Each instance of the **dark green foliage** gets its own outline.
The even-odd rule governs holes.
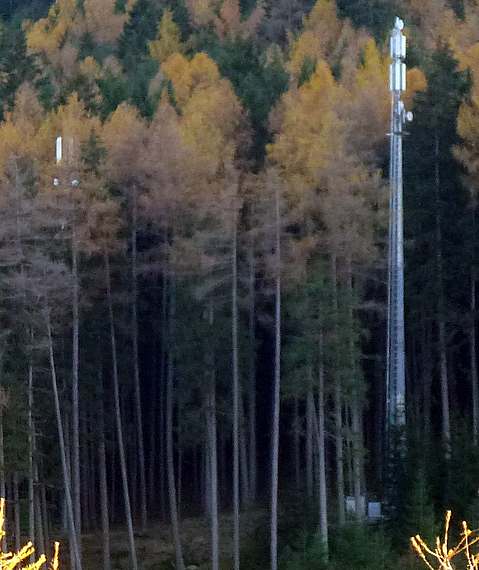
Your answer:
[[[257,160],[261,160],[265,149],[265,144],[268,140],[267,120],[270,112],[288,85],[288,76],[281,63],[277,58],[267,62],[258,47],[250,40],[238,39],[234,41],[215,42],[209,47],[208,52],[217,63],[222,74],[231,81],[239,98],[248,112],[255,135],[255,141],[253,153]]]
[[[431,543],[437,534],[438,528],[436,522],[433,504],[427,478],[427,473],[425,467],[418,467],[409,478],[404,500],[400,514],[401,522],[400,527],[401,529],[400,536],[395,536],[402,541],[401,550],[405,550],[407,548],[409,537],[419,534],[425,539],[427,543]]]
[[[400,567],[397,554],[392,550],[390,542],[384,531],[381,527],[371,527],[354,523],[333,533],[330,543],[329,559],[326,560],[323,546],[315,533],[301,535],[295,543],[283,549],[280,568],[284,570],[393,570]]]
[[[281,46],[286,46],[288,38],[288,34],[295,34],[301,27],[304,17],[309,11],[314,4],[314,0],[269,0],[266,4],[266,17],[262,25],[261,34],[263,38],[269,42],[277,44]]]
[[[409,130],[411,135],[405,142],[405,217],[408,221],[405,227],[407,242],[405,255],[408,268],[406,275],[406,294],[409,299],[409,313],[435,315],[439,281],[429,277],[437,277],[436,262],[437,244],[434,238],[436,230],[436,214],[440,216],[442,233],[441,248],[444,268],[443,275],[444,288],[447,292],[448,301],[445,309],[449,316],[464,293],[463,288],[456,285],[464,282],[467,269],[464,263],[464,222],[467,218],[467,193],[463,185],[461,169],[453,155],[453,145],[460,143],[455,129],[459,105],[467,96],[469,85],[468,73],[458,70],[457,63],[448,47],[443,45],[432,55],[426,70],[428,89],[416,97],[414,109],[415,119]],[[436,174],[439,178],[438,199],[436,201]],[[411,322],[419,322],[411,316]]]
[[[353,524],[332,536],[331,545],[331,559],[332,563],[330,567],[335,570],[344,570],[353,568],[356,570],[394,570],[399,567],[397,558],[391,547],[390,541],[381,527],[375,528],[357,524]]]
[[[325,560],[325,555],[324,546],[316,535],[304,535],[294,548],[287,547],[283,552],[279,567],[283,570],[326,570],[328,566]]]
[[[145,57],[148,50],[148,41],[153,40],[156,36],[158,24],[161,18],[162,12],[162,7],[154,0],[138,0],[134,7],[129,21],[126,25],[119,42],[119,55],[125,66],[129,70],[136,65],[137,61]]]
[[[149,57],[148,50],[148,42],[155,39],[159,22],[163,11],[163,6],[155,0],[139,0],[135,6],[129,20],[119,41],[118,53],[126,72],[127,99],[138,108],[143,115],[149,117],[154,113],[154,106],[148,95],[149,85],[151,80],[157,72],[158,64]],[[111,90],[107,90],[111,99],[111,105],[114,105],[115,98],[123,96],[120,82],[114,81]]]
[[[26,51],[25,37],[23,32],[19,26],[13,25],[5,26],[0,20],[0,75],[3,79],[0,83],[0,118],[4,109],[9,109],[13,102],[16,90],[25,81],[32,80],[35,74],[35,69],[31,58],[27,56]]]
[[[471,528],[478,528],[479,518],[479,512],[477,511],[479,494],[479,448],[474,445],[466,426],[463,422],[455,432],[453,436],[452,454],[450,464],[450,476],[448,482],[448,492],[446,496],[446,507],[452,509],[456,519],[467,520]]]
[[[87,171],[98,175],[100,168],[106,157],[106,150],[97,134],[92,130],[88,139],[81,147],[81,159]]]
[[[99,80],[98,84],[102,97],[102,103],[101,114],[102,118],[106,118],[110,114],[118,107],[118,105],[127,99],[129,94],[127,81],[123,77],[115,75],[107,71],[104,77]]]
[[[47,11],[49,7],[53,2],[53,0],[3,0],[0,4],[0,19],[10,20],[13,19],[19,20],[26,18],[36,19],[44,15]]]
[[[298,81],[298,87],[309,81],[315,70],[317,62],[310,57],[306,57],[303,62],[301,72]]]
[[[364,27],[370,31],[376,38],[384,40],[388,32],[392,27],[394,23],[394,17],[401,14],[401,10],[398,11],[399,6],[397,0],[338,0],[337,4],[339,12],[342,17],[350,18],[354,25],[358,27]]]

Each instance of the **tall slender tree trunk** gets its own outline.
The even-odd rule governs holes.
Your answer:
[[[296,489],[299,490],[301,486],[301,480],[300,473],[301,469],[300,460],[300,428],[299,421],[300,423],[299,408],[299,400],[296,395],[293,400],[293,451],[294,461],[295,483]]]
[[[362,407],[360,394],[361,390],[357,383],[357,365],[355,357],[354,337],[353,288],[351,260],[348,260],[347,269],[348,302],[349,336],[349,355],[350,371],[353,381],[351,400],[352,453],[353,473],[353,485],[355,505],[355,513],[358,518],[364,518],[364,508],[362,488],[363,475],[362,471],[363,453]]]
[[[73,223],[72,228],[71,248],[73,289],[72,302],[73,322],[72,320],[73,334],[72,359],[72,437],[71,441],[72,449],[72,468],[73,496],[75,519],[75,527],[77,534],[77,542],[79,555],[81,559],[81,486],[80,463],[79,405],[79,328],[80,318],[79,314],[80,292],[78,261],[78,247],[75,223]]]
[[[50,370],[51,374],[55,408],[60,448],[60,452],[65,492],[66,508],[69,527],[69,531],[70,549],[73,555],[71,562],[70,560],[71,567],[77,570],[82,570],[82,565],[77,538],[78,537],[75,526],[74,510],[71,489],[71,480],[70,473],[68,468],[63,427],[58,389],[55,361],[54,356],[52,332],[49,309],[47,306],[45,312],[48,342]]]
[[[308,389],[306,403],[306,443],[305,447],[306,463],[306,493],[309,498],[313,497],[313,486],[314,482],[313,469],[313,419],[314,407],[312,387],[312,373],[310,369],[308,371]]]
[[[162,306],[161,310],[162,318],[161,328],[162,334],[161,340],[160,371],[159,404],[159,414],[160,438],[159,445],[160,493],[160,503],[162,516],[166,519],[167,513],[167,491],[166,478],[167,467],[166,454],[165,403],[167,364],[167,351],[168,323],[169,319],[168,314],[168,278],[165,270],[162,275]]]
[[[479,390],[478,381],[477,358],[476,327],[476,281],[474,268],[472,268],[471,273],[470,306],[471,310],[470,339],[470,355],[471,377],[472,398],[473,412],[473,441],[476,446],[478,444],[479,430]]]
[[[476,239],[476,211],[477,203],[474,197],[471,210],[472,232],[471,240],[472,244],[471,280],[470,299],[471,320],[469,337],[470,343],[471,386],[473,415],[473,439],[474,445],[478,445],[479,435],[479,392],[477,364],[476,322],[476,282],[476,258],[477,254]]]
[[[337,498],[337,507],[338,523],[341,527],[345,522],[345,488],[344,465],[344,449],[343,426],[343,407],[342,386],[340,374],[336,374],[334,381],[334,390],[333,394],[334,400],[334,429],[335,451],[336,482]],[[338,283],[337,274],[337,259],[335,253],[331,257],[331,275],[333,298],[334,339],[336,350],[339,350],[338,327],[338,294],[337,287]]]
[[[6,399],[7,395],[2,387],[0,390],[0,497],[6,499],[6,494],[5,453],[4,444],[4,408],[6,405]],[[2,540],[2,546],[3,552],[7,552],[7,547],[6,534]],[[1,356],[0,358],[0,367],[1,365]]]
[[[255,257],[253,244],[252,243],[248,253],[249,269],[249,313],[248,317],[250,361],[249,362],[249,379],[248,408],[249,430],[249,466],[250,474],[249,478],[250,488],[250,498],[253,503],[257,497],[257,466],[256,431],[256,310],[255,306],[256,302],[255,287]]]
[[[35,543],[38,550],[45,553],[45,546],[43,522],[40,493],[39,473],[38,464],[38,454],[36,445],[35,422],[33,428],[34,429],[33,444],[33,465],[34,487],[34,505],[35,527]]]
[[[141,524],[142,530],[146,530],[147,520],[147,504],[144,445],[141,392],[139,362],[138,343],[138,292],[137,257],[137,220],[138,216],[137,209],[137,189],[134,185],[132,195],[132,229],[131,233],[132,251],[131,257],[132,285],[132,333],[135,400],[136,425],[138,440],[138,464],[140,488],[140,502]]]
[[[328,558],[328,516],[327,493],[326,462],[326,445],[325,422],[325,394],[323,334],[321,330],[319,345],[319,376],[318,399],[318,450],[319,468],[318,472],[319,480],[319,525],[318,529],[320,538],[325,552],[325,557]]]
[[[13,476],[13,489],[14,511],[15,537],[15,552],[19,551],[21,547],[21,527],[20,523],[21,517],[20,506],[19,483],[19,478],[18,471],[14,471]]]
[[[210,514],[211,536],[211,566],[212,570],[219,570],[219,533],[218,510],[218,472],[217,468],[218,464],[217,455],[217,432],[216,409],[216,381],[215,366],[213,362],[210,373],[208,371],[209,377],[206,399],[206,408],[207,430],[208,442],[207,446],[208,450],[208,456],[207,460],[209,467],[208,471],[209,475],[208,481],[210,490]]]
[[[182,407],[181,396],[179,393],[176,398],[177,402],[177,412],[176,416],[177,420],[177,488],[177,506],[178,518],[181,522],[182,489],[182,481],[183,459],[183,452],[182,429]]]
[[[103,566],[103,570],[111,570],[110,543],[110,530],[109,519],[108,496],[108,484],[107,479],[106,456],[105,427],[103,392],[103,379],[101,371],[99,375],[100,393],[101,395],[99,399],[98,410],[98,440],[99,438],[98,449],[99,483],[100,491],[100,506],[101,516],[102,538]]]
[[[233,495],[234,517],[233,553],[234,563],[234,570],[239,570],[240,566],[240,491],[239,486],[240,482],[239,461],[240,446],[239,435],[239,401],[240,397],[239,376],[238,335],[238,311],[237,288],[237,222],[236,203],[234,203],[232,262],[232,349],[233,371]]]
[[[42,480],[40,486],[40,490],[41,510],[43,523],[44,533],[44,538],[46,551],[48,551],[50,547],[50,522],[49,517],[47,497],[46,488],[45,478],[43,475]]]
[[[29,532],[29,538],[33,543],[35,540],[35,515],[34,492],[34,434],[33,411],[33,366],[31,362],[29,362],[28,377],[28,444],[29,448],[28,467],[28,510]]]
[[[431,429],[431,406],[432,368],[431,342],[429,336],[429,328],[425,316],[422,317],[421,332],[421,342],[422,346],[421,355],[422,382],[423,418],[423,439],[425,444],[430,443]]]
[[[245,418],[243,400],[241,392],[240,391],[239,410],[240,419],[239,426],[240,459],[241,499],[241,504],[247,505],[251,503],[248,461],[247,439],[245,428]]]
[[[447,353],[446,328],[444,298],[443,275],[442,236],[440,202],[440,185],[439,138],[437,134],[435,136],[435,211],[436,265],[438,290],[437,301],[438,338],[439,342],[440,383],[441,395],[442,420],[441,429],[445,457],[447,461],[450,457],[451,449],[450,413],[449,396],[449,385]]]
[[[175,328],[176,308],[174,279],[172,275],[170,278],[170,295],[168,315],[169,329],[168,339],[169,343],[167,361],[166,411],[166,440],[168,490],[171,522],[175,547],[176,565],[177,570],[185,570],[180,534],[177,506],[175,477],[173,439],[174,386],[174,366]]]
[[[279,460],[280,402],[281,360],[281,234],[280,211],[280,200],[278,182],[275,185],[275,255],[276,259],[275,268],[276,273],[275,280],[275,345],[274,376],[273,399],[273,413],[271,435],[271,541],[270,545],[271,551],[271,570],[277,570],[278,566],[277,556],[278,542],[277,528],[278,526],[278,494]]]
[[[123,494],[126,520],[127,524],[131,566],[132,570],[138,570],[138,566],[135,542],[128,484],[128,480],[121,413],[118,372],[116,340],[111,289],[111,274],[108,254],[106,252],[104,256],[105,264],[107,297],[110,329],[110,336],[112,356],[112,369],[114,396],[115,419],[117,435],[120,467],[123,489]]]

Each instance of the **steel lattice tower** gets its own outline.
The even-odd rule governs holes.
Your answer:
[[[405,122],[412,119],[412,113],[406,113],[404,104],[401,98],[406,88],[406,66],[404,62],[406,55],[406,38],[402,32],[404,25],[402,19],[396,18],[390,41],[392,63],[390,67],[391,115],[390,148],[390,188],[389,211],[389,248],[388,271],[388,322],[387,345],[387,375],[386,382],[387,406],[386,410],[387,432],[391,433],[396,428],[402,428],[406,422],[405,397],[405,342],[404,309],[404,262],[403,239],[403,160],[402,151],[403,129]],[[390,440],[388,441],[388,451],[392,452]]]

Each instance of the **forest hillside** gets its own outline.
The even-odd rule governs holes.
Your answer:
[[[479,4],[471,0],[4,0],[0,1],[0,497],[6,497],[8,548],[16,549],[28,539],[50,559],[52,542],[60,538],[63,568],[83,570],[194,568],[262,570],[418,568],[408,542],[413,533],[432,538],[448,508],[475,527],[479,522],[479,386],[477,357],[479,134]],[[404,188],[407,422],[403,456],[393,458],[385,452],[389,173],[389,35],[397,15],[404,19],[408,45],[406,106],[415,116],[404,139]],[[379,502],[385,517],[370,521],[367,504]],[[385,502],[390,471],[397,491]]]

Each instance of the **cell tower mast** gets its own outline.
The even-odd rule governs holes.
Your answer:
[[[391,437],[396,428],[404,428],[406,421],[405,396],[405,338],[404,315],[404,262],[403,239],[403,163],[402,150],[403,128],[406,121],[412,121],[412,113],[407,113],[401,97],[406,88],[406,66],[404,62],[406,55],[406,38],[402,32],[405,23],[397,17],[390,41],[392,63],[390,67],[391,115],[390,148],[390,193],[389,218],[388,298],[387,370],[387,404],[386,413],[388,440],[388,453],[394,452],[391,448]]]

